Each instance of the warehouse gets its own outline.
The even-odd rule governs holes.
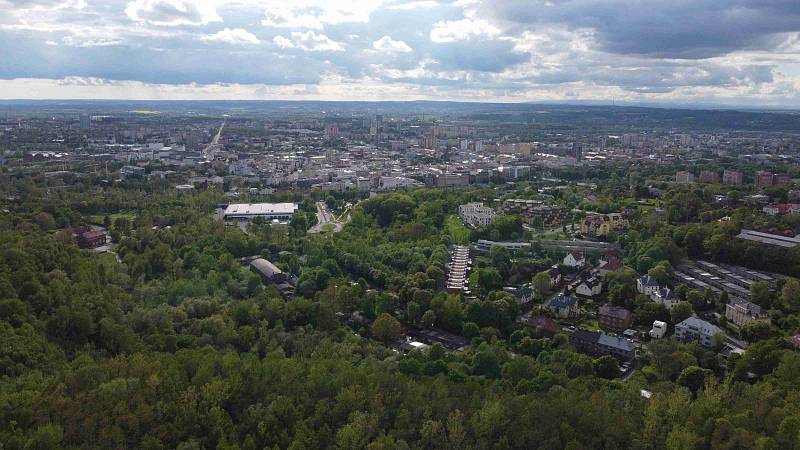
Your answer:
[[[298,205],[294,203],[259,203],[255,204],[232,204],[227,207],[224,213],[224,221],[243,220],[249,221],[257,218],[261,218],[267,221],[283,223],[287,223],[291,220],[293,215],[298,208]]]

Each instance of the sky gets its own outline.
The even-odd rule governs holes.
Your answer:
[[[0,0],[0,99],[196,99],[437,100],[511,102],[550,102],[571,101],[706,104],[800,108],[800,0],[264,0]]]

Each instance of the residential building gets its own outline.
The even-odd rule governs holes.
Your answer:
[[[686,184],[693,183],[694,181],[694,175],[690,172],[684,171],[680,171],[676,173],[675,177],[676,183],[682,184]]]
[[[628,310],[622,307],[609,304],[604,304],[599,308],[597,317],[600,328],[617,331],[621,331],[629,328],[632,321],[632,313]]]
[[[696,342],[705,347],[710,348],[714,346],[714,336],[723,332],[714,325],[706,321],[693,316],[686,319],[675,326],[675,335],[676,339],[686,342]]]
[[[574,292],[579,295],[586,297],[593,297],[600,294],[602,291],[602,281],[596,277],[592,276],[581,280],[574,284]]]
[[[453,294],[468,293],[469,291],[467,287],[468,275],[472,262],[470,258],[469,247],[463,246],[454,246],[452,251],[450,260],[447,266],[447,275],[446,286],[447,292]]]
[[[558,295],[545,303],[544,308],[545,309],[557,317],[563,318],[579,317],[580,311],[578,300],[573,297],[564,295]]]
[[[545,271],[549,276],[551,281],[551,288],[554,288],[560,285],[562,280],[562,275],[557,265],[554,265],[549,269]]]
[[[769,215],[794,214],[800,213],[800,204],[792,203],[788,203],[784,204],[771,204],[763,207],[762,210],[765,213]]]
[[[622,337],[612,336],[602,333],[583,330],[579,329],[572,333],[569,339],[570,343],[577,351],[595,356],[602,356],[606,355],[614,357],[624,361],[632,361],[635,357],[635,348],[630,340]]]
[[[494,210],[480,202],[471,202],[459,206],[458,213],[462,221],[469,226],[476,227],[489,225],[497,216]]]
[[[145,175],[146,171],[144,167],[134,166],[123,166],[120,170],[120,174],[125,175]]]
[[[745,300],[737,298],[731,298],[728,304],[726,304],[725,317],[732,323],[738,326],[744,326],[755,321],[762,321],[770,324],[770,319],[766,311],[760,306]]]
[[[796,334],[798,335],[793,335],[786,338],[787,342],[791,345],[793,346],[793,347],[796,351],[800,351],[800,334]]]
[[[622,214],[618,213],[613,213],[611,214],[594,214],[588,216],[581,221],[581,233],[585,235],[600,236],[606,236],[610,231],[617,230],[621,230],[627,227],[628,223]]]
[[[664,337],[666,333],[668,328],[667,323],[657,320],[653,322],[653,326],[649,332],[650,337],[656,339],[660,339]]]
[[[105,231],[101,230],[89,230],[81,232],[76,235],[76,240],[79,247],[85,249],[91,248],[95,248],[107,244],[107,236]]]
[[[715,184],[719,183],[719,174],[715,171],[704,170],[700,172],[699,179],[699,183],[708,183]]]
[[[650,297],[654,302],[664,305],[668,309],[670,309],[676,305],[680,301],[676,294],[670,288],[666,287],[661,287],[653,293]]]
[[[602,277],[609,273],[613,272],[617,272],[623,269],[624,265],[622,260],[616,257],[612,257],[602,261],[597,269],[598,274]]]
[[[791,182],[791,178],[785,174],[779,174],[762,171],[756,172],[755,181],[755,185],[758,187],[766,187],[784,184]]]
[[[579,268],[585,266],[585,258],[583,254],[576,252],[571,252],[565,256],[562,262],[564,266],[575,268]]]
[[[743,184],[743,175],[741,172],[733,170],[727,170],[727,169],[723,171],[723,177],[722,182],[726,185],[733,185],[737,186]]]
[[[557,322],[552,319],[545,316],[532,316],[524,323],[529,327],[541,329],[545,336],[550,337],[557,333],[561,331],[561,326]]]
[[[660,289],[660,285],[656,279],[649,275],[644,275],[637,280],[637,288],[638,292],[648,296],[649,297],[653,295],[656,291]]]

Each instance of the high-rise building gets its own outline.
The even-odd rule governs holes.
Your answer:
[[[704,170],[700,172],[699,179],[700,183],[708,183],[715,184],[719,183],[719,174],[715,171]]]
[[[326,140],[330,140],[337,139],[339,136],[339,132],[338,127],[334,124],[329,124],[325,127],[324,136]]]
[[[755,181],[755,185],[758,187],[765,187],[789,183],[791,179],[788,175],[784,174],[778,174],[762,171],[756,172]]]
[[[577,161],[581,161],[583,158],[583,150],[581,145],[577,143],[573,143],[572,146],[573,155]]]
[[[741,172],[733,170],[727,170],[727,169],[723,171],[723,184],[728,185],[735,185],[737,186],[743,184],[743,176]]]
[[[683,171],[679,171],[681,172],[677,172],[675,178],[677,183],[682,184],[686,184],[693,183],[694,181],[694,176],[691,172]]]
[[[91,125],[91,118],[92,117],[87,114],[81,114],[80,117],[80,127],[85,130],[90,129]]]

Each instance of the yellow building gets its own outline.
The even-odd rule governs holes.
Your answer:
[[[588,216],[581,221],[581,233],[585,235],[600,236],[606,236],[611,230],[622,230],[628,226],[627,220],[619,213],[612,213],[610,214],[596,214]]]

